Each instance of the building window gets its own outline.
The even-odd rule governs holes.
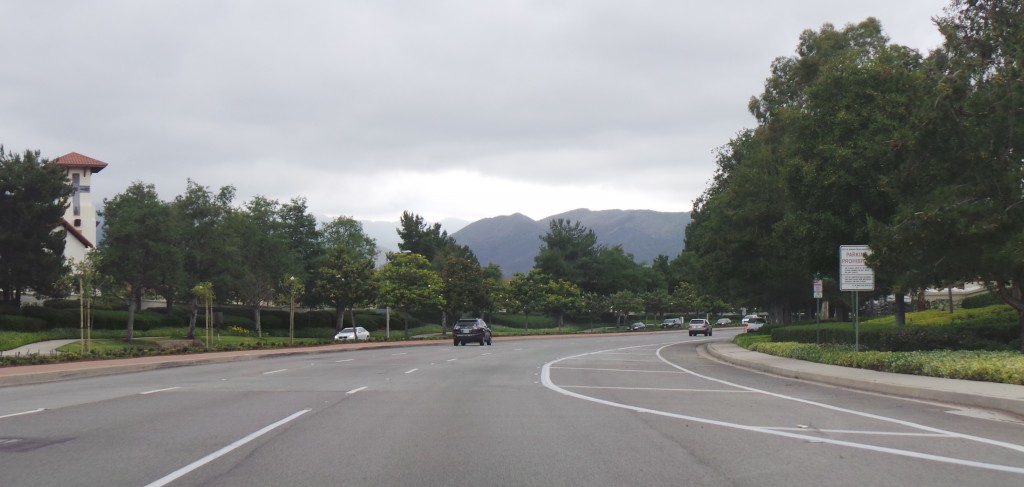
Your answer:
[[[82,223],[82,220],[80,219],[74,219],[74,226],[77,227],[81,227]]]
[[[72,173],[72,185],[74,190],[73,195],[73,216],[81,216],[80,195],[80,174],[76,173]],[[75,227],[80,226],[80,223],[76,223]],[[80,222],[80,219],[75,221]]]

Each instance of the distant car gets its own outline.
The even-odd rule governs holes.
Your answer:
[[[678,318],[670,318],[663,320],[660,326],[664,329],[667,328],[680,328],[682,324],[682,320]]]
[[[453,335],[453,343],[455,346],[464,345],[468,342],[475,342],[482,346],[486,343],[489,347],[492,343],[492,332],[486,323],[481,318],[472,318],[468,319],[461,319],[454,325],[452,333]]]
[[[705,319],[696,318],[690,320],[688,324],[689,335],[693,336],[697,334],[702,334],[706,336],[712,336],[712,325]]]
[[[353,338],[353,328],[349,327],[350,328],[344,328],[334,336],[334,340],[348,341],[349,340],[367,340],[370,334],[364,327],[356,327]]]
[[[636,322],[628,326],[629,331],[633,331],[642,330],[646,328],[645,324],[641,322]]]
[[[755,314],[751,314],[749,315],[745,315],[742,319],[740,324],[744,326],[747,325],[750,319],[753,318],[758,318],[759,316]]]
[[[749,332],[758,330],[762,327],[767,324],[766,318],[757,317],[753,317],[748,320],[745,326],[746,332]]]
[[[727,318],[721,318],[716,321],[715,326],[717,327],[721,327],[730,326],[733,324],[732,323],[731,319]]]

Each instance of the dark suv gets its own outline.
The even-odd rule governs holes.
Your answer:
[[[460,319],[454,326],[452,332],[455,346],[464,345],[468,342],[476,342],[483,346],[484,344],[491,345],[492,340],[491,331],[487,324],[482,319],[476,318],[471,318],[467,319]]]

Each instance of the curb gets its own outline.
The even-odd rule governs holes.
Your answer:
[[[846,388],[916,399],[954,404],[964,406],[998,410],[1024,418],[1024,386],[1017,385],[942,378],[883,372],[807,362],[750,351],[732,343],[708,343],[705,348],[711,356],[728,363],[784,377],[810,381]]]

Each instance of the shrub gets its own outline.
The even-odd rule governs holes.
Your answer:
[[[986,293],[980,295],[969,297],[964,299],[961,306],[966,309],[983,308],[995,305],[1005,304],[1003,300],[998,295],[991,293]]]
[[[45,331],[48,327],[47,322],[40,318],[15,315],[0,315],[0,331],[35,332]]]

